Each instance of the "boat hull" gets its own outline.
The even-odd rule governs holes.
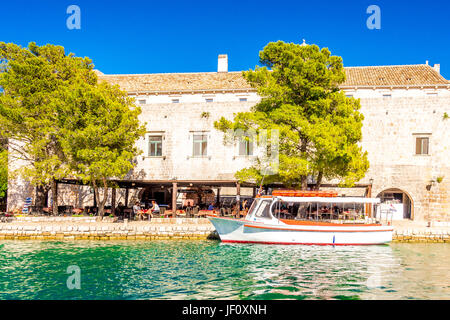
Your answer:
[[[288,225],[281,223],[276,225],[259,223],[241,220],[217,217],[209,217],[219,235],[222,242],[235,243],[257,243],[272,244],[295,245],[369,245],[384,244],[392,241],[392,227],[376,225],[360,225],[356,226],[340,225],[330,225],[326,226],[318,225]]]

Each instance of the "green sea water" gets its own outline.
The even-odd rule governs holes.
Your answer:
[[[446,244],[403,244],[397,243],[381,246],[288,246],[245,244],[224,244],[217,241],[154,241],[150,242],[128,241],[117,242],[83,241],[1,241],[0,246],[0,299],[450,299],[450,246]],[[73,273],[67,273],[68,266],[78,265],[80,289],[68,289],[67,280]]]

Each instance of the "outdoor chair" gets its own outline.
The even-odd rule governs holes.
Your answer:
[[[198,217],[199,210],[198,206],[197,206],[193,208],[192,212],[194,217]]]
[[[72,214],[80,215],[84,213],[84,210],[80,208],[75,208],[73,209],[72,210]]]
[[[171,217],[175,217],[176,216],[176,212],[175,211],[175,215],[173,211],[174,210],[166,210],[163,217],[167,218]]]
[[[61,215],[68,215],[72,214],[72,212],[73,206],[69,206],[65,205],[66,206],[58,206],[58,214]]]
[[[93,206],[85,206],[84,211],[84,213],[88,215],[93,214],[91,215],[96,215],[98,211],[98,208]]]
[[[206,216],[209,211],[205,210],[199,210],[196,216],[198,218],[206,217]]]
[[[135,216],[134,217],[133,210],[130,208],[126,208],[122,211],[124,212],[124,217],[129,219],[130,220],[134,220]]]
[[[112,206],[105,206],[104,209],[105,214],[109,214],[108,215],[112,214]]]
[[[44,206],[30,206],[29,209],[30,214],[36,214],[40,215],[44,214],[43,207]]]

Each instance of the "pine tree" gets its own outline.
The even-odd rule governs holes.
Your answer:
[[[333,56],[327,48],[320,49],[315,45],[301,45],[279,41],[268,44],[259,54],[262,67],[257,66],[255,70],[243,71],[243,76],[257,91],[262,100],[250,111],[236,114],[232,121],[222,118],[215,123],[215,127],[224,132],[230,129],[253,130],[258,133],[263,129],[268,130],[276,129],[279,133],[279,168],[277,173],[264,178],[264,183],[281,182],[289,186],[298,186],[303,190],[307,189],[308,177],[316,179],[316,188],[319,188],[323,180],[338,179],[341,186],[350,186],[362,178],[369,167],[367,155],[358,144],[362,138],[361,132],[363,116],[359,111],[360,107],[359,100],[345,96],[338,86],[345,81],[345,73],[341,57]],[[259,158],[252,167],[243,169],[236,173],[238,179],[262,181],[264,174],[264,169],[269,165]]]

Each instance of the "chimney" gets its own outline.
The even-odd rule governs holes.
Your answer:
[[[218,68],[217,72],[228,72],[228,58],[227,54],[220,54],[218,57]]]
[[[426,61],[426,65],[429,65],[429,61],[427,59]]]
[[[440,64],[434,64],[433,68],[436,72],[440,74]]]

